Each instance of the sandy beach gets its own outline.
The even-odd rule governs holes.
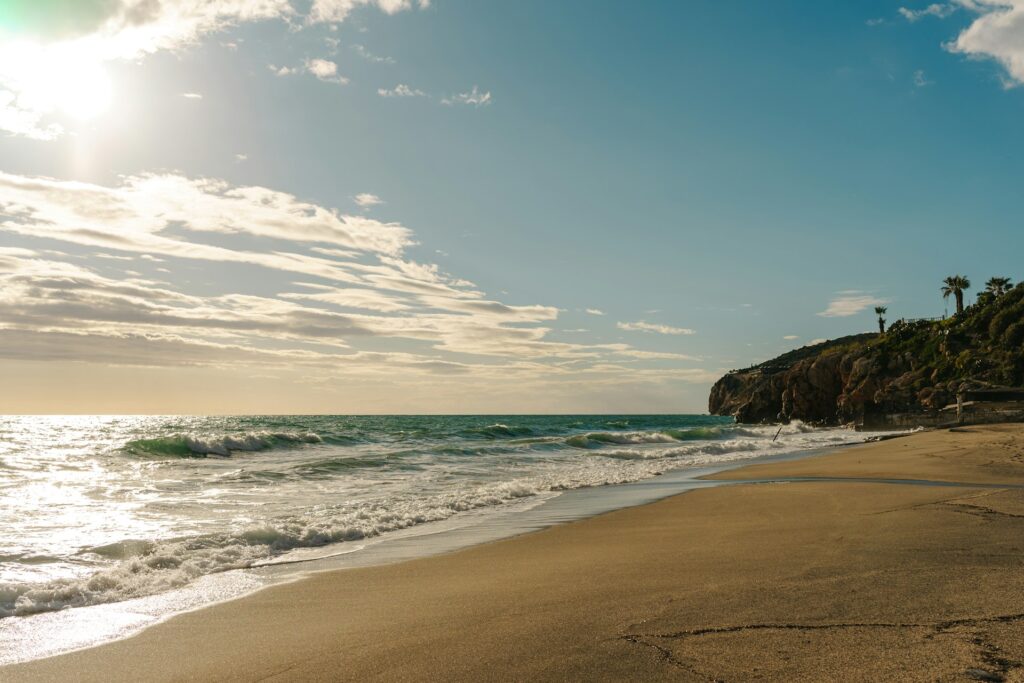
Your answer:
[[[124,641],[0,670],[3,681],[529,680],[1024,680],[1024,488],[1024,441],[1022,426],[994,426],[924,433],[785,463],[751,466],[724,473],[717,478],[832,477],[862,480],[737,484],[694,492],[442,556],[379,567],[329,572],[175,618]],[[869,482],[863,478],[928,480],[989,486],[952,486]]]

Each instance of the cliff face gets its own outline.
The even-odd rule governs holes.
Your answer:
[[[871,334],[855,335],[800,349],[748,369],[730,372],[713,385],[708,403],[711,414],[731,415],[741,422],[752,423],[797,420],[825,424],[864,422],[883,416],[905,413],[934,414],[949,403],[955,402],[957,390],[967,387],[1024,386],[1024,285],[1020,285],[1000,297],[986,297],[960,315],[943,321],[896,322],[885,335]]]
[[[813,347],[806,347],[746,370],[731,372],[718,381],[712,388],[709,400],[710,413],[724,415],[734,415],[739,422],[754,423],[794,419],[827,424],[848,421],[849,400],[841,401],[851,384],[851,378],[858,377],[857,384],[862,385],[867,374],[862,355],[869,341],[878,336],[872,334],[847,337]]]

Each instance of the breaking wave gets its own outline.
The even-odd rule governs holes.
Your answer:
[[[213,436],[203,436],[187,434],[147,439],[139,439],[128,442],[124,447],[128,452],[141,455],[172,457],[204,457],[212,455],[229,458],[234,451],[259,451],[284,447],[293,447],[304,444],[322,443],[323,439],[316,433],[271,432],[260,431]]]
[[[473,417],[265,417],[241,418],[145,418],[118,425],[98,420],[94,430],[65,433],[56,418],[49,433],[39,437],[40,422],[16,423],[24,443],[3,459],[19,468],[0,472],[12,482],[31,482],[41,471],[69,487],[75,534],[45,533],[57,522],[47,505],[27,500],[0,516],[11,536],[10,551],[0,555],[0,570],[12,568],[14,580],[0,581],[0,617],[32,614],[139,598],[181,588],[206,575],[291,559],[290,551],[361,540],[449,518],[467,511],[493,508],[566,490],[638,481],[681,467],[706,465],[862,440],[867,437],[843,430],[817,430],[800,423],[778,426],[739,426],[725,419],[705,416],[510,416],[501,419]],[[260,451],[260,457],[237,457]]]
[[[668,429],[651,431],[590,432],[569,437],[564,441],[570,446],[577,448],[598,448],[610,444],[651,444],[693,441],[708,441],[739,437],[758,437],[771,436],[773,428],[746,428],[731,425],[722,427],[699,427],[684,429]],[[783,429],[790,429],[790,433],[799,432],[805,428],[802,424],[795,423]]]
[[[144,597],[185,586],[203,575],[256,566],[292,549],[320,547],[335,543],[356,541],[426,523],[445,520],[461,512],[499,505],[553,491],[633,481],[658,473],[650,468],[580,467],[549,477],[530,477],[423,497],[411,493],[396,499],[381,499],[285,517],[250,526],[233,533],[167,541],[147,541],[131,540],[82,550],[83,561],[93,557],[117,560],[113,565],[81,579],[63,579],[40,584],[0,584],[0,617],[20,616]]]
[[[534,434],[533,428],[522,426],[512,426],[500,423],[496,423],[480,428],[463,430],[462,435],[469,437],[481,437],[493,439],[522,437]]]

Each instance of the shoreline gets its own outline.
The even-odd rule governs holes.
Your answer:
[[[1012,485],[1024,482],[1024,429],[1016,426],[972,429],[968,433],[928,432],[771,464],[739,463],[704,480],[708,486],[680,495],[430,557],[391,564],[324,572],[171,618],[124,640],[0,669],[6,680],[53,680],[63,676],[86,680],[179,679],[187,673],[163,668],[172,652],[189,652],[188,675],[206,680],[251,680],[278,672],[286,679],[315,678],[311,665],[331,680],[397,673],[406,677],[447,676],[470,678],[501,665],[513,675],[663,678],[696,675],[675,664],[675,644],[650,633],[701,632],[685,638],[730,640],[722,630],[731,616],[785,615],[776,601],[804,614],[808,634],[827,631],[785,580],[768,592],[752,590],[763,582],[749,562],[761,558],[760,572],[788,577],[800,558],[779,556],[780,548],[847,559],[832,567],[839,580],[842,566],[863,562],[846,536],[830,537],[832,526],[857,526],[867,507],[911,504],[911,510],[937,505],[940,500],[986,496],[1011,511],[1024,506],[1024,493]],[[761,476],[914,479],[966,483],[955,489],[905,481],[792,481],[785,483],[736,483]],[[1007,603],[1020,592],[1021,580],[1012,573],[998,577],[999,590],[959,592],[957,599]],[[903,613],[918,612],[917,623],[950,596],[929,604],[911,591],[893,591],[876,580],[870,588],[903,603]],[[776,536],[772,525],[755,530],[773,537],[775,547],[750,532],[767,516],[794,534]],[[915,517],[919,535],[953,533],[949,524],[924,523]],[[785,629],[761,625],[748,631],[777,639]],[[989,514],[1000,524],[1016,524],[1024,514]],[[871,536],[889,555],[902,553],[882,536]],[[814,603],[846,602],[819,589]],[[1022,553],[1010,553],[1011,563],[1020,576]],[[935,510],[930,513],[979,519],[977,515]],[[944,569],[932,561],[926,573],[934,579]],[[725,581],[735,590],[727,596],[713,586]],[[284,650],[269,646],[276,636],[290,643]],[[883,531],[899,536],[907,530],[890,524]],[[507,649],[520,653],[511,660],[496,656]],[[747,661],[730,651],[730,667]],[[246,656],[227,656],[215,642]],[[823,518],[804,513],[815,502]],[[1004,534],[995,534],[988,542],[1005,545]],[[361,656],[342,656],[358,643]],[[649,629],[652,619],[674,627]],[[707,564],[713,555],[730,570]],[[975,618],[948,613],[932,619]],[[991,456],[998,451],[1012,452],[1008,460]],[[392,642],[404,643],[397,661]],[[503,637],[495,640],[488,634],[497,626]],[[672,607],[686,594],[685,610]],[[831,616],[851,616],[836,606]],[[380,668],[390,654],[394,668]],[[999,628],[1018,629],[1016,620]],[[575,628],[550,630],[553,623]],[[384,641],[367,636],[386,633]]]
[[[724,461],[716,464],[685,465],[648,478],[628,482],[570,489],[495,507],[468,511],[451,519],[423,524],[371,538],[293,552],[295,559],[265,562],[246,569],[229,570],[204,576],[188,586],[140,598],[42,613],[0,621],[0,669],[95,648],[131,638],[172,618],[228,602],[244,599],[269,588],[301,580],[320,573],[379,566],[432,557],[503,540],[623,509],[654,502],[701,488],[729,485],[732,481],[716,481],[710,476],[756,463],[775,463],[814,457],[870,442],[870,440]]]

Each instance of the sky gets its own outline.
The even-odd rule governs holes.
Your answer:
[[[969,301],[991,275],[1021,279],[1024,121],[1024,0],[955,0],[941,3],[693,0],[631,3],[588,0],[0,0],[0,413],[705,413],[709,386],[724,373],[821,340],[876,329],[874,306],[888,306],[887,319],[942,316],[941,278],[959,272],[975,283]]]

